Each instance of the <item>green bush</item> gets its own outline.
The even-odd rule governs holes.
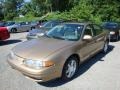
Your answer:
[[[87,3],[83,1],[84,2],[82,2],[78,5],[73,8],[69,11],[61,12],[62,13],[58,12],[53,12],[49,14],[49,15],[45,18],[49,20],[54,19],[70,20],[81,21],[90,21],[98,23],[102,22],[101,21],[101,17],[98,15],[96,15],[96,16],[91,13],[95,10],[94,9],[91,5],[87,5]]]
[[[35,21],[40,20],[40,17],[36,17],[30,16],[32,17],[26,16],[24,17],[15,17],[13,20],[17,22],[22,21],[29,21],[27,22],[31,21]]]
[[[48,17],[46,17],[48,20],[55,19],[72,20],[80,21],[84,20],[85,21],[90,21],[100,24],[101,22],[108,21],[115,21],[120,22],[120,16],[119,18],[120,12],[120,11],[118,7],[118,3],[115,1],[113,1],[109,2],[111,1],[106,2],[108,1],[104,1],[104,4],[101,0],[101,2],[89,0],[80,1],[82,0],[80,0],[79,4],[74,6],[70,11],[60,12],[53,12],[48,15]],[[109,3],[113,2],[113,4],[111,4]],[[95,4],[92,4],[93,3]]]

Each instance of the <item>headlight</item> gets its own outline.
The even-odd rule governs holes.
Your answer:
[[[112,35],[116,33],[113,31],[111,31],[110,34],[112,34]]]
[[[46,61],[34,60],[25,60],[23,61],[24,65],[25,65],[31,68],[36,69],[41,69],[43,67],[48,67],[53,65],[55,64],[51,61]]]

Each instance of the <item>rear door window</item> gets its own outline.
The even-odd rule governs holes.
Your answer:
[[[103,29],[99,26],[94,24],[93,27],[94,29],[93,30],[94,36],[101,35],[99,34],[103,33]]]

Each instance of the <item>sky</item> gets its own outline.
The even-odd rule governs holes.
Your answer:
[[[30,2],[32,0],[23,0],[26,2]]]

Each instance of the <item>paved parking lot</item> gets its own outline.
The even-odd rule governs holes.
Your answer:
[[[9,40],[4,42],[0,42],[0,90],[120,90],[120,41],[118,42],[111,42],[110,44],[110,48],[108,54],[105,55],[101,53],[96,55],[96,56],[91,59],[80,66],[79,70],[75,78],[72,80],[68,82],[62,82],[62,81],[58,79],[50,82],[44,83],[37,83],[26,78],[19,72],[15,70],[11,69],[11,67],[7,64],[6,59],[8,57],[6,57],[11,49],[11,48],[27,39],[25,39],[26,33],[18,33],[16,34],[12,34],[10,39]]]

